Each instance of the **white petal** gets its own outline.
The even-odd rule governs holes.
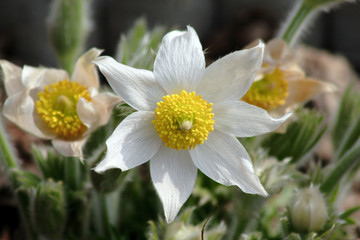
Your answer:
[[[188,26],[187,32],[178,32],[180,31],[171,32],[164,36],[158,53],[154,63],[154,75],[156,80],[161,84],[168,94],[178,93],[184,90],[189,92],[193,91],[204,74],[205,66],[205,59],[201,44],[197,35],[194,29]]]
[[[10,96],[23,90],[24,90],[24,87],[21,81],[21,75],[22,69],[19,67],[5,60],[1,60],[0,62],[0,66],[3,72],[2,76],[0,71],[0,78],[4,83],[5,89],[8,96]]]
[[[163,205],[165,216],[168,223],[173,221],[181,207],[191,194],[196,180],[197,170],[192,161],[188,151],[182,150],[177,151],[169,148],[164,145],[162,145],[157,153],[150,161],[150,168],[152,181]]]
[[[111,115],[113,107],[121,101],[119,97],[113,94],[106,92],[99,94],[92,98],[92,101],[90,102],[83,98],[80,98],[77,105],[77,111],[79,118],[84,125],[88,127],[86,134],[91,132],[98,127],[106,124],[108,121]]]
[[[152,111],[155,110],[157,102],[162,100],[162,97],[166,95],[164,89],[155,81],[153,73],[151,71],[132,68],[117,62],[111,57],[103,56],[104,57],[99,57],[93,62],[100,67],[99,68],[103,75],[105,76],[113,90],[127,103],[134,108],[138,110],[148,110]]]
[[[264,50],[264,44],[260,40],[257,46],[252,48],[234,52],[216,61],[206,68],[203,78],[197,88],[197,93],[201,94],[203,98],[213,103],[221,101],[241,99],[243,95],[247,92],[253,82],[256,71],[260,69],[262,62]]]
[[[39,68],[28,66],[24,66],[22,73],[22,84],[28,88],[32,88],[41,87],[67,79],[69,80],[69,77],[67,73],[63,70],[59,69],[47,68],[42,68],[44,67]]]
[[[80,98],[77,105],[77,113],[79,117],[79,118],[84,125],[89,128],[100,119],[101,116],[99,115],[97,110],[93,102],[87,101],[86,99],[82,98]]]
[[[89,87],[99,88],[99,80],[97,71],[92,61],[101,54],[102,50],[96,49],[97,48],[92,48],[80,57],[77,61],[71,79],[73,81],[75,81],[84,86]]]
[[[106,142],[107,148],[107,153],[104,159],[96,166],[95,171],[99,172],[103,172],[111,168],[119,168],[123,171],[133,168],[146,162],[152,158],[158,150],[162,142],[151,122],[155,117],[153,112],[140,111],[131,114],[121,122]]]
[[[76,141],[64,141],[56,139],[53,140],[52,143],[54,147],[58,152],[67,157],[78,157],[82,162],[83,160],[83,156],[82,149],[84,145],[86,142],[87,138],[83,138],[83,139]]]
[[[3,109],[3,113],[5,117],[26,131],[38,137],[43,138],[50,138],[44,134],[36,125],[34,121],[33,114],[35,105],[33,100],[30,96],[28,91],[24,91],[15,94],[7,98],[4,104]]]
[[[228,102],[223,102],[214,104],[213,110],[215,123],[214,128],[227,134],[238,137],[250,137],[270,132],[274,130],[284,122],[287,118],[291,116],[291,112],[281,117],[276,119],[271,117],[268,112],[263,109],[253,105],[251,105],[242,101],[230,101]]]
[[[77,107],[77,112],[80,119],[88,128],[94,125],[101,126],[107,123],[109,119],[112,112],[113,107],[121,101],[119,97],[111,93],[105,92],[99,94],[92,98],[91,102],[83,98],[80,98]]]
[[[258,194],[265,196],[268,195],[260,182],[258,177],[255,175],[251,160],[248,154],[244,148],[236,138],[215,130],[208,136],[207,141],[197,146],[192,150],[190,150],[190,154],[195,165],[198,168],[206,175],[215,181],[216,181],[227,186],[235,185],[242,189],[245,193]]]

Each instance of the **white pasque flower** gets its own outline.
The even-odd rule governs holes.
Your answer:
[[[38,137],[52,140],[53,146],[62,154],[66,156],[73,156],[82,158],[82,148],[87,139],[92,131],[98,127],[107,123],[114,105],[120,102],[120,98],[114,94],[108,93],[99,93],[99,80],[97,71],[92,61],[101,54],[101,50],[93,48],[80,57],[77,61],[71,79],[66,71],[59,69],[25,66],[21,68],[5,60],[1,60],[0,64],[3,71],[3,80],[8,97],[5,102],[3,108],[3,114],[11,121],[26,131],[35,135]]]
[[[99,173],[111,168],[119,168],[124,171],[133,168],[150,160],[150,168],[152,180],[163,205],[167,222],[172,222],[179,210],[191,193],[195,182],[198,169],[214,180],[227,186],[236,185],[247,193],[268,195],[254,172],[250,157],[236,137],[249,137],[265,133],[277,128],[289,115],[277,119],[271,118],[265,110],[239,100],[239,96],[243,96],[251,86],[255,73],[261,67],[264,49],[263,43],[259,43],[256,47],[232,53],[218,60],[205,69],[205,60],[201,44],[194,29],[188,26],[187,31],[173,31],[164,36],[154,64],[154,71],[135,69],[116,62],[113,58],[105,56],[97,58],[94,62],[105,76],[113,89],[124,101],[137,110],[121,122],[107,141],[107,153],[105,157],[95,169]]]

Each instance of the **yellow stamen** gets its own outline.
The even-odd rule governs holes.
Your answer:
[[[276,68],[273,72],[269,74],[265,74],[263,78],[258,81],[255,81],[252,85],[249,90],[242,99],[246,102],[257,106],[262,108],[266,110],[270,110],[274,109],[279,106],[284,105],[287,97],[288,97],[288,83],[284,77],[284,75],[280,69]]]
[[[76,82],[71,82],[67,79],[56,83],[45,86],[43,92],[38,93],[38,99],[36,102],[36,110],[44,124],[50,129],[50,131],[56,134],[58,138],[65,140],[75,140],[80,138],[87,128],[80,120],[77,113],[77,103],[81,97],[91,102],[91,97],[85,86],[83,86]]]
[[[211,112],[212,103],[209,103],[203,99],[201,95],[196,95],[195,92],[188,93],[183,91],[179,94],[175,94],[164,96],[162,101],[158,102],[155,112],[155,120],[152,121],[155,129],[164,143],[170,148],[179,150],[182,149],[186,150],[194,148],[197,145],[201,144],[206,140],[209,133],[214,130],[213,125],[215,121],[213,119],[214,114]]]

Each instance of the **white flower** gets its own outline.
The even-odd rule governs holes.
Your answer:
[[[107,123],[114,105],[120,102],[120,98],[112,93],[98,93],[99,83],[97,71],[92,62],[96,57],[100,55],[101,50],[93,48],[80,57],[75,65],[75,69],[70,80],[67,72],[63,70],[42,67],[38,68],[28,66],[24,66],[23,69],[5,60],[0,61],[1,67],[3,71],[5,88],[8,96],[3,107],[3,114],[10,120],[26,131],[45,139],[51,139],[54,147],[62,154],[66,156],[73,156],[82,158],[82,147],[86,141],[90,133],[98,127]]]
[[[261,70],[255,75],[255,80],[248,92],[243,96],[242,100],[250,104],[252,104],[267,110],[271,116],[276,117],[282,116],[288,112],[291,112],[295,110],[299,104],[307,102],[318,95],[324,93],[330,93],[336,91],[337,88],[332,84],[317,79],[306,77],[305,73],[298,64],[293,53],[285,41],[281,39],[273,39],[266,44],[263,64]],[[289,121],[281,125],[276,131],[283,133],[286,131],[286,126]]]
[[[247,193],[268,195],[254,172],[250,157],[236,137],[250,137],[268,132],[278,127],[289,115],[276,119],[271,118],[265,110],[239,100],[239,96],[244,95],[251,85],[256,71],[261,67],[264,49],[263,42],[251,49],[234,52],[215,62],[205,69],[205,60],[201,44],[194,29],[189,26],[186,32],[173,31],[164,36],[154,64],[154,71],[135,69],[116,62],[113,58],[105,56],[97,58],[95,61],[113,89],[123,100],[138,111],[130,115],[122,121],[107,141],[107,153],[105,159],[94,169],[99,173],[111,168],[119,168],[124,171],[133,168],[150,160],[150,168],[152,180],[163,205],[167,222],[172,222],[179,210],[191,193],[195,182],[198,169],[214,180],[227,186],[236,185]]]

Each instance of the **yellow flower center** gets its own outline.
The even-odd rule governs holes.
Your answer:
[[[71,82],[67,79],[56,83],[45,86],[43,92],[38,93],[38,99],[36,102],[36,110],[41,119],[50,130],[52,132],[56,134],[58,138],[65,140],[75,140],[81,137],[83,133],[88,129],[80,120],[77,113],[77,103],[81,97],[91,102],[91,98],[87,88],[76,82]]]
[[[262,108],[266,110],[270,110],[274,109],[279,106],[285,104],[285,101],[288,96],[288,83],[284,77],[284,74],[277,67],[273,72],[269,74],[265,74],[262,79],[253,83],[249,90],[242,99],[246,102],[257,106]]]
[[[162,101],[158,102],[155,112],[155,120],[152,121],[155,129],[164,143],[170,148],[178,150],[182,149],[186,150],[194,148],[197,145],[201,144],[206,140],[209,133],[214,130],[213,125],[215,121],[213,119],[214,114],[212,112],[212,103],[209,103],[203,99],[201,95],[196,95],[195,92],[188,93],[182,90],[181,94],[175,94],[164,96]]]

